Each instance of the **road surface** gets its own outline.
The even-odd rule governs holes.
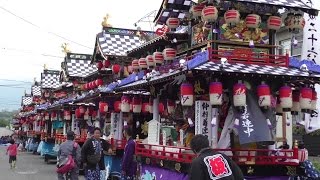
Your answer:
[[[2,146],[0,146],[0,179],[7,180],[57,180],[57,177],[55,171],[55,163],[49,164],[48,164],[44,162],[44,158],[38,155],[32,155],[32,153],[28,152],[19,152],[19,154],[17,158],[17,168],[13,170],[11,170],[8,162],[8,156],[5,155],[6,147]],[[83,180],[84,180],[83,176],[82,176],[78,179]]]

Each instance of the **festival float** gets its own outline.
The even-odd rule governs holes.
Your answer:
[[[164,1],[155,19],[155,23],[164,27],[156,31],[162,33],[139,47],[128,52],[128,56],[133,57],[132,64],[133,74],[119,82],[114,90],[119,93],[125,93],[121,99],[122,126],[131,126],[137,135],[135,156],[139,164],[139,176],[143,179],[187,179],[192,160],[195,156],[188,146],[193,135],[200,134],[207,136],[213,150],[224,153],[232,158],[241,168],[245,176],[252,179],[262,179],[266,177],[277,179],[287,179],[291,176],[306,176],[301,164],[308,158],[306,149],[301,148],[291,135],[292,124],[302,121],[312,121],[312,113],[316,107],[312,100],[316,101],[315,84],[319,83],[320,74],[309,70],[305,64],[298,67],[291,67],[289,55],[276,55],[275,33],[284,25],[290,32],[295,33],[303,30],[305,20],[301,13],[317,15],[318,11],[298,1],[292,2],[279,2],[273,1],[263,2],[246,0],[236,1],[204,1],[197,4],[186,1]],[[130,110],[130,105],[139,104],[138,111]],[[285,9],[288,13],[283,17],[279,13],[279,9]],[[279,148],[288,142],[289,148]],[[298,93],[298,100],[293,97],[293,93]],[[140,111],[140,107],[148,110]],[[139,72],[144,76],[138,77]]]
[[[320,74],[308,68],[306,64],[293,63],[289,55],[276,55],[275,34],[283,25],[293,34],[303,30],[305,23],[303,12],[315,16],[319,12],[298,0],[266,1],[241,0],[237,1],[203,1],[196,3],[189,0],[173,1],[164,0],[154,21],[158,25],[163,26],[154,32],[116,28],[108,24],[108,15],[102,23],[103,31],[97,34],[94,55],[90,57],[91,66],[96,65],[96,70],[86,72],[87,66],[77,66],[72,63],[89,58],[71,58],[71,54],[67,55],[59,81],[71,83],[72,87],[67,86],[56,89],[60,84],[53,76],[42,77],[41,87],[47,103],[37,106],[37,111],[43,112],[43,117],[46,121],[47,134],[54,138],[58,144],[65,140],[65,131],[70,129],[75,131],[79,142],[85,140],[88,131],[94,127],[99,127],[110,132],[110,140],[115,154],[105,158],[107,170],[119,177],[120,169],[120,161],[126,141],[122,135],[123,128],[130,127],[134,130],[136,139],[135,157],[139,164],[138,173],[141,179],[187,179],[191,163],[195,155],[190,149],[190,141],[195,134],[202,134],[207,136],[212,148],[229,156],[240,166],[245,176],[252,179],[262,179],[272,174],[272,179],[286,179],[290,176],[306,176],[301,164],[308,158],[306,149],[301,148],[291,135],[292,124],[306,122],[314,120],[313,113],[316,107],[317,96],[314,89],[320,78]],[[59,72],[45,70],[44,74],[59,76]],[[284,9],[287,13],[279,14],[279,9]],[[70,75],[76,71],[85,75]],[[289,148],[279,148],[287,143]],[[69,59],[73,67],[69,69]],[[57,94],[65,92],[63,96]]]

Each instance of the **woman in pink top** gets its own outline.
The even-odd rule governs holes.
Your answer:
[[[16,167],[16,162],[17,152],[17,148],[18,150],[17,144],[15,144],[14,140],[11,140],[10,143],[11,144],[7,149],[7,153],[6,151],[7,156],[9,153],[9,161],[10,167],[11,169]]]

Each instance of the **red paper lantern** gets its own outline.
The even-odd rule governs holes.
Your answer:
[[[306,112],[304,111],[309,110],[311,109],[312,95],[312,89],[308,87],[303,87],[305,88],[301,88],[300,93],[300,106],[302,110],[302,111]]]
[[[155,66],[155,62],[153,56],[151,55],[149,55],[146,57],[147,65],[149,68],[153,68]]]
[[[292,107],[293,104],[292,99],[292,90],[290,86],[282,86],[279,91],[280,103],[280,104],[283,109],[283,111],[290,111]]]
[[[121,111],[121,101],[115,101],[114,104],[114,111],[118,113]]]
[[[49,120],[49,114],[50,113],[46,112],[44,118],[46,119],[44,120]]]
[[[143,103],[142,104],[142,113],[147,114],[145,113],[149,113],[149,103],[145,103],[147,102]]]
[[[67,110],[64,110],[64,119],[67,120],[71,120],[71,112]]]
[[[294,115],[298,115],[296,114],[301,111],[300,104],[300,92],[298,91],[293,91],[293,96],[292,94],[293,98],[292,97],[293,101],[293,105],[291,111],[292,111]]]
[[[194,5],[191,7],[191,11],[194,18],[200,17],[202,15],[202,11],[205,6],[202,4],[198,4],[200,5]]]
[[[57,113],[53,111],[52,113],[51,111],[51,120],[56,120],[57,118]],[[32,116],[32,118],[33,118],[33,117]]]
[[[176,29],[178,26],[179,28],[180,22],[179,18],[168,18],[166,22],[166,25],[171,29]]]
[[[168,99],[167,102],[167,110],[168,114],[172,114],[174,112],[175,106],[175,102],[172,100]]]
[[[246,24],[246,25],[249,29],[250,28],[254,29],[259,27],[261,22],[261,17],[259,15],[255,14],[250,14],[248,15],[247,16],[245,20]]]
[[[163,64],[164,58],[163,54],[160,52],[154,52],[153,54],[153,58],[155,62],[156,66],[161,66]]]
[[[260,107],[270,107],[271,105],[271,91],[269,86],[265,84],[262,84],[257,87],[258,101],[258,103]]]
[[[216,7],[214,6],[208,6],[204,8],[203,7],[202,13],[202,17],[204,21],[209,22],[215,22],[217,20],[218,16],[218,11]]]
[[[105,60],[103,61],[103,65],[105,68],[109,68],[111,66],[111,62],[109,60]]]
[[[132,102],[132,112],[135,113],[141,113],[142,109],[142,101],[140,97],[133,97]]]
[[[163,103],[161,101],[159,104],[159,114],[163,114],[165,111],[165,107]]]
[[[176,53],[177,53],[175,49],[171,48],[167,48],[163,50],[163,54],[164,60],[169,61],[171,61],[175,59],[176,55]]]
[[[120,72],[121,66],[117,64],[115,64],[112,66],[112,70],[114,74],[118,74]]]
[[[77,118],[81,118],[81,114],[82,115],[80,111],[80,108],[77,108],[75,111],[75,117]]]
[[[105,102],[99,102],[99,112],[102,114],[106,114],[104,113],[108,112],[108,104]]]
[[[238,82],[240,83],[235,84],[233,87],[233,102],[235,107],[244,107],[246,104],[246,88],[245,84]]]
[[[85,120],[89,120],[90,112],[88,107],[83,116],[84,121]]]
[[[130,103],[131,101],[129,96],[123,95],[121,98],[121,111],[124,112],[130,112]]]
[[[103,63],[101,61],[97,61],[99,62],[96,62],[96,66],[98,70],[101,70],[103,67]]]
[[[140,58],[139,61],[139,66],[141,70],[146,70],[148,67],[147,62],[145,58]]]
[[[101,79],[97,79],[95,82],[95,86],[97,86],[98,87],[103,85],[103,80]]]
[[[317,93],[314,89],[312,93],[311,109],[312,110],[316,110],[317,108]]]
[[[79,109],[80,113],[83,114],[86,112],[86,108],[84,106],[80,106]]]
[[[189,83],[182,83],[180,87],[181,98],[181,102],[182,106],[192,106],[194,102],[194,92],[193,85]]]
[[[132,69],[135,71],[139,70],[140,66],[139,68],[139,60],[138,59],[134,59],[132,62]]]
[[[221,82],[211,82],[209,87],[210,101],[211,105],[215,106],[219,106],[222,105],[222,101],[223,87]]]
[[[224,19],[227,24],[238,24],[240,21],[240,14],[238,10],[229,10],[227,11],[226,11],[224,15]]]
[[[277,16],[271,16],[268,18],[267,25],[268,29],[272,30],[276,30],[276,31],[280,29],[282,24],[282,20],[281,17]]]

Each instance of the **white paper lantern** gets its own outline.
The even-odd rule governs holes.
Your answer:
[[[246,88],[245,84],[242,83],[238,83],[233,86],[233,102],[235,107],[244,107],[246,104]]]
[[[121,111],[124,112],[130,112],[130,97],[123,95],[121,99]]]
[[[271,93],[270,88],[269,86],[265,84],[262,84],[257,87],[258,101],[258,103],[260,107],[270,107],[271,105]]]
[[[312,110],[316,110],[317,108],[317,93],[314,89],[312,93],[311,109]]]
[[[210,104],[214,106],[218,106],[222,105],[223,101],[222,102],[223,97],[222,99],[223,90],[222,83],[220,82],[211,82],[209,88],[210,100]]]
[[[181,102],[182,106],[192,106],[194,102],[194,96],[193,85],[189,83],[184,83],[182,84],[181,84],[180,88],[181,98]]]
[[[285,112],[291,111],[292,105],[293,107],[292,96],[292,90],[290,86],[282,86],[279,91],[280,99],[280,103],[282,107]]]
[[[141,113],[142,109],[142,102],[141,98],[137,97],[134,97],[132,100],[132,109],[133,113]]]
[[[300,93],[300,106],[302,111],[304,112],[311,109],[312,95],[312,89],[308,87],[303,87],[305,88],[301,88]]]

